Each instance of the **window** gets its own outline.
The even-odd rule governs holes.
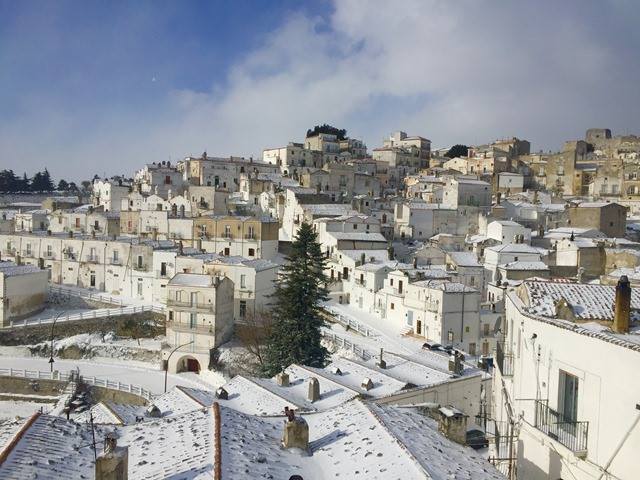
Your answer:
[[[119,252],[118,250],[114,250],[112,254],[113,262],[113,263],[117,263],[119,259]]]
[[[244,319],[246,316],[246,302],[247,301],[241,300],[239,304],[239,315],[241,319]]]
[[[190,313],[190,319],[189,325],[192,329],[196,327],[197,325],[197,314],[195,313]]]
[[[225,249],[224,247],[224,254],[225,256],[229,256],[230,254],[230,250],[227,246]]]
[[[470,328],[469,326],[465,326],[465,333],[469,333],[470,332]]]
[[[31,253],[31,243],[27,243],[26,246],[26,251],[27,255],[30,255]]]
[[[137,287],[137,292],[138,296],[142,296],[143,294],[143,286],[142,279],[139,278],[138,280]]]
[[[475,356],[476,354],[476,343],[469,343],[469,353],[471,356]]]
[[[161,265],[160,274],[163,278],[164,277],[167,275],[167,266],[166,262],[162,262]]]
[[[143,257],[142,255],[138,255],[137,260],[137,265],[138,269],[141,269],[143,266]]]
[[[48,257],[51,257],[53,252],[52,251],[52,247],[51,245],[47,245],[47,247],[46,252]]]
[[[255,249],[253,248],[249,248],[248,251],[248,256],[252,257],[255,256]]]
[[[174,312],[171,310],[169,310],[168,315],[169,320],[172,321],[174,318]]]
[[[578,377],[570,374],[564,371],[560,370],[559,375],[558,400],[558,411],[566,421],[573,422],[577,421],[578,391]]]
[[[240,277],[240,288],[246,288],[246,275],[242,274]]]
[[[483,325],[483,334],[484,336],[488,336],[490,332],[490,324],[486,323],[484,324]]]
[[[394,303],[391,303],[390,305],[390,309],[393,310],[395,309],[395,307]]]

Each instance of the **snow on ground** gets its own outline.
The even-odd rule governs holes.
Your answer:
[[[0,420],[6,420],[13,419],[16,417],[24,418],[29,417],[34,413],[42,410],[45,413],[49,411],[54,404],[55,403],[45,403],[25,401],[7,400],[0,400]]]
[[[55,359],[54,368],[63,372],[68,372],[79,367],[81,376],[90,377],[95,376],[96,378],[114,381],[119,381],[124,384],[130,384],[144,388],[155,394],[163,393],[165,373],[161,370],[159,365],[155,368],[147,363],[109,358],[95,358],[91,360],[69,360]],[[167,388],[170,389],[177,385],[211,390],[220,386],[223,382],[218,385],[209,382],[211,377],[200,376],[193,373],[183,373],[179,374],[167,374]],[[6,368],[49,371],[48,359],[39,357],[12,357],[0,356],[0,368]]]

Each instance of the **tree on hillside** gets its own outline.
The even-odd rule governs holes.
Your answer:
[[[57,190],[62,191],[68,191],[69,189],[69,184],[63,179],[61,179],[58,183]]]
[[[46,167],[45,170],[41,172],[37,172],[33,177],[31,181],[31,191],[45,192],[54,191],[54,185],[50,175]]]
[[[30,180],[25,171],[22,178],[18,179],[17,190],[17,191],[24,192],[29,191],[30,187]]]
[[[20,180],[15,174],[12,170],[2,170],[0,173],[0,192],[14,192],[18,191],[19,187]]]
[[[307,130],[307,137],[311,137],[316,136],[321,133],[337,135],[338,140],[345,140],[347,132],[346,129],[339,129],[327,124],[322,125],[317,125],[312,129]]]
[[[309,223],[302,223],[291,247],[292,251],[286,262],[276,283],[272,315],[273,319],[264,360],[263,370],[266,375],[273,376],[292,363],[296,363],[316,367],[324,367],[328,352],[321,344],[321,327],[324,323],[320,313],[320,303],[328,299],[327,278],[324,272],[326,260],[314,230]]]
[[[445,157],[451,158],[460,157],[466,157],[468,153],[468,147],[465,145],[459,144],[455,144],[457,145],[452,146],[445,155]]]

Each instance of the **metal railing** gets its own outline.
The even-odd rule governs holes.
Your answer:
[[[322,337],[333,343],[333,344],[337,346],[345,349],[350,350],[360,358],[366,361],[372,358],[372,355],[362,347],[344,338],[332,333],[322,330],[321,333]]]
[[[588,428],[589,421],[578,421],[567,419],[559,412],[549,407],[547,400],[535,400],[535,413],[534,426],[539,430],[568,448],[575,453],[584,454],[587,450]]]
[[[81,376],[82,381],[91,385],[130,393],[138,395],[148,400],[152,399],[153,395],[150,391],[138,386],[111,380],[98,378],[94,376]],[[0,368],[0,376],[8,376],[29,379],[42,379],[64,381],[70,381],[73,374],[71,373],[56,371],[52,372],[35,370],[18,369],[8,368]]]
[[[91,263],[100,263],[99,257],[95,255],[89,255],[85,257],[85,261]]]
[[[215,308],[213,304],[193,303],[189,301],[183,301],[172,299],[167,299],[167,306],[177,308],[191,310],[198,310],[211,311]]]
[[[329,320],[340,324],[348,329],[352,329],[365,336],[371,336],[372,334],[371,330],[367,326],[362,324],[351,318],[343,315],[339,313],[333,311],[329,308],[324,308],[327,315],[331,317]]]
[[[501,373],[502,377],[509,377],[513,376],[513,354],[504,352],[504,343],[498,341],[496,349],[496,362]]]
[[[184,322],[168,321],[165,326],[172,329],[176,331],[184,332],[199,333],[203,334],[214,335],[215,333],[214,327],[211,325],[206,326],[204,325],[199,325],[193,326],[189,323]]]
[[[46,318],[15,320],[11,320],[11,327],[22,327],[32,325],[38,325],[51,323],[57,318],[57,322],[63,322],[102,318],[109,318],[124,315],[146,312],[164,313],[164,309],[158,306],[152,305],[135,305],[133,306],[122,307],[107,309],[97,309],[75,314],[70,314],[59,317],[54,316]]]

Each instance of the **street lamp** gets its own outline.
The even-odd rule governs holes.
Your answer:
[[[50,370],[52,374],[53,372],[53,366],[54,362],[53,353],[54,331],[55,324],[59,317],[60,318],[64,313],[65,312],[61,312],[55,316],[52,324],[51,331],[51,335],[50,360],[49,358]]]
[[[185,346],[187,346],[194,343],[194,340],[193,340],[189,342],[178,346],[172,350],[167,358],[167,362],[165,370],[164,391],[165,394],[167,390],[167,383],[168,371],[169,361],[172,355],[179,349]]]

